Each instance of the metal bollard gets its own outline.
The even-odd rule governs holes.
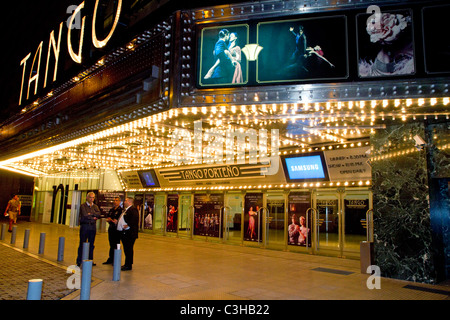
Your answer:
[[[80,292],[80,300],[90,300],[91,279],[92,273],[92,267],[93,263],[92,260],[83,260],[82,263],[81,287]]]
[[[38,252],[39,254],[43,254],[44,252],[45,244],[45,240],[46,234],[44,233],[40,233],[40,237],[39,248]]]
[[[58,248],[57,262],[58,261],[63,261],[64,257],[64,253],[65,239],[64,237],[59,237]]]
[[[83,243],[82,252],[82,261],[90,259],[89,258],[89,250],[90,244],[89,242],[85,242]]]
[[[5,239],[7,224],[2,224],[1,236],[0,240],[4,240]]]
[[[14,244],[15,244],[16,240],[17,228],[17,226],[13,226],[11,236],[11,242],[9,243]]]
[[[121,251],[119,248],[114,250],[114,254],[113,271],[113,281],[120,281],[121,265],[121,260],[122,254],[121,256]]]
[[[43,281],[42,279],[32,279],[31,281],[30,279],[28,283],[27,298],[25,299],[30,300],[41,300],[42,287]]]
[[[29,242],[30,230],[31,229],[25,229],[24,238],[23,247],[24,249],[28,249]]]

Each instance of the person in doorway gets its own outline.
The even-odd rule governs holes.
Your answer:
[[[106,221],[109,223],[108,232],[108,238],[110,246],[109,255],[108,260],[102,264],[112,264],[114,260],[114,250],[117,249],[117,244],[120,244],[120,235],[117,229],[117,224],[121,214],[122,214],[123,209],[121,206],[121,200],[118,196],[114,198],[113,204],[113,208],[110,209],[106,217]]]
[[[133,205],[134,199],[130,197],[127,197],[124,202],[124,209],[118,221],[117,228],[121,235],[121,240],[123,245],[125,257],[125,264],[121,268],[122,271],[132,270],[134,251],[134,245],[135,241],[138,237],[139,219],[139,213],[137,209]]]
[[[88,242],[90,243],[88,260],[93,260],[94,243],[96,234],[96,222],[100,217],[100,210],[98,206],[94,204],[95,194],[94,192],[89,192],[86,198],[86,202],[80,206],[80,242],[78,250],[77,262],[77,266],[80,266],[82,262],[82,257],[83,243]],[[92,264],[95,265],[95,263]]]
[[[4,215],[9,217],[9,227],[8,231],[12,233],[12,226],[17,223],[17,216],[20,215],[21,205],[18,195],[13,195],[12,199],[8,202]]]

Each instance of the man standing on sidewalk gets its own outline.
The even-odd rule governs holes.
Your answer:
[[[127,197],[124,202],[124,210],[119,219],[117,226],[117,230],[120,232],[125,254],[125,263],[122,267],[121,270],[125,271],[132,270],[133,258],[134,253],[133,249],[135,241],[138,237],[139,219],[139,213],[137,209],[133,205],[134,199],[130,197]]]
[[[96,220],[100,218],[100,211],[98,205],[94,204],[95,194],[94,192],[89,192],[86,198],[86,202],[80,206],[80,242],[78,250],[77,266],[80,266],[82,262],[82,255],[83,245],[86,241],[90,243],[89,250],[89,260],[93,260],[93,256],[94,244],[96,233]]]
[[[122,213],[123,209],[120,205],[122,200],[118,196],[114,198],[113,206],[108,213],[106,221],[109,223],[108,233],[109,245],[110,243],[109,258],[102,264],[112,264],[114,260],[114,250],[117,249],[117,244],[120,244],[120,234],[117,230],[117,224],[120,217]]]
[[[21,203],[20,203],[18,195],[13,195],[13,198],[8,202],[4,215],[7,216],[9,215],[9,227],[8,231],[12,233],[12,227],[13,223],[16,224],[17,220],[17,216],[20,215]]]

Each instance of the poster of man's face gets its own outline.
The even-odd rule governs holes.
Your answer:
[[[207,27],[201,30],[201,34],[199,50],[199,63],[198,82],[200,86],[230,86],[247,84],[248,78],[248,66],[246,57],[242,50],[248,42],[249,38],[249,26],[246,24],[232,25],[214,27]]]
[[[260,22],[257,27],[257,42],[262,48],[257,61],[257,74],[256,79],[258,83],[283,82],[329,79],[344,79],[348,76],[347,51],[347,21],[345,16],[331,16],[333,17],[306,18],[291,20]]]
[[[362,78],[385,77],[416,74],[412,22],[412,11],[408,10],[395,10],[388,12],[357,15],[358,51],[358,76]]]

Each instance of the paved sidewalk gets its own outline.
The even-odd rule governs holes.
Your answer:
[[[293,300],[450,300],[450,287],[444,286],[421,284],[385,278],[381,278],[381,289],[368,290],[367,281],[369,275],[360,273],[359,261],[297,253],[228,245],[197,240],[178,239],[174,237],[153,235],[140,233],[135,245],[135,260],[132,271],[122,271],[120,282],[112,281],[113,266],[101,264],[107,259],[108,247],[107,233],[98,233],[95,243],[93,275],[94,279],[91,290],[91,300]],[[60,225],[19,222],[15,245],[10,245],[10,233],[0,242],[1,254],[6,250],[27,260],[10,258],[1,260],[0,269],[15,268],[19,264],[20,270],[14,279],[22,285],[32,278],[45,276],[44,285],[46,289],[55,288],[54,292],[46,294],[47,299],[56,299],[62,295],[63,300],[79,300],[79,290],[70,293],[64,288],[69,275],[64,272],[67,267],[75,264],[78,245],[78,229]],[[18,284],[7,284],[9,273],[0,273],[0,282],[4,284],[0,293],[2,299],[20,299],[20,295],[9,295],[1,293],[15,291]],[[64,261],[57,263],[58,240],[60,236],[65,237]],[[40,232],[46,232],[45,252],[38,255]],[[23,249],[23,236],[26,228],[30,229],[29,249]],[[44,275],[32,273],[37,269],[45,270]],[[62,275],[54,270],[62,270]],[[49,265],[42,269],[43,264]]]

